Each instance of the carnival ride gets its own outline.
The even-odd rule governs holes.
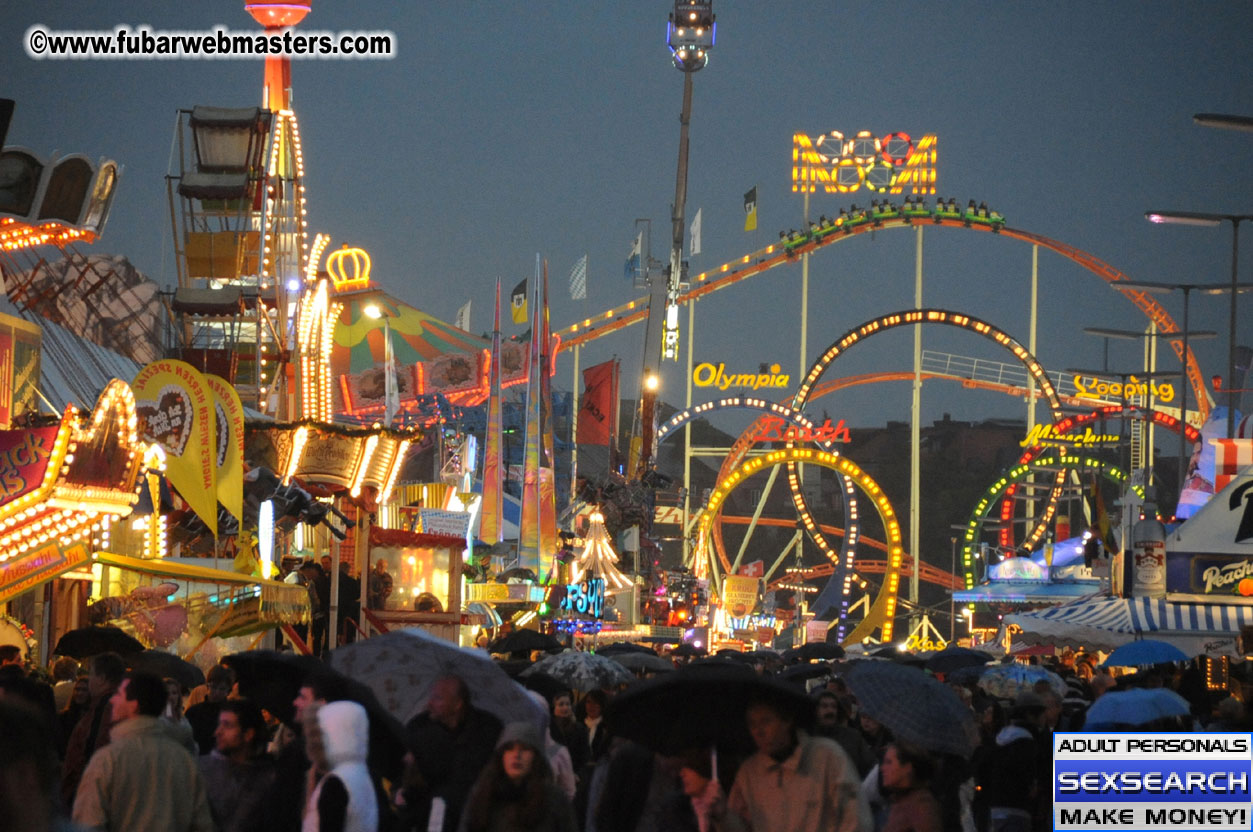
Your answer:
[[[851,346],[874,333],[899,326],[937,323],[969,329],[1009,350],[1028,372],[1026,387],[961,378],[962,384],[1047,400],[1057,436],[1089,420],[1121,414],[1177,430],[1184,418],[1126,403],[1101,408],[1082,417],[1065,417],[1061,404],[1082,402],[1077,396],[1061,397],[1042,365],[1012,337],[988,323],[961,312],[913,309],[877,317],[849,331],[825,350],[807,374],[789,406],[745,397],[708,402],[676,415],[656,432],[658,444],[684,423],[719,407],[746,407],[764,414],[742,433],[726,457],[719,473],[720,488],[743,478],[745,462],[766,420],[782,418],[799,431],[813,425],[801,411],[811,401],[850,384],[914,378],[914,372],[889,372],[851,379],[820,381],[830,363]],[[1116,285],[1128,276],[1087,252],[1037,234],[1008,227],[1002,215],[972,201],[964,211],[954,200],[938,200],[932,208],[920,198],[907,198],[902,206],[876,200],[870,210],[842,210],[834,219],[823,217],[806,231],[780,232],[780,241],[696,275],[690,289],[678,297],[678,304],[686,304],[854,236],[880,230],[925,225],[988,232],[1054,251],[1093,273],[1129,298],[1160,334],[1179,332],[1179,326],[1156,300],[1146,293]],[[1052,475],[1041,511],[1029,510],[1025,542],[1038,542],[1046,533],[1068,478],[1076,467],[1096,471],[1117,482],[1125,482],[1126,474],[1097,460],[1070,454],[1064,447],[1049,449],[1041,443],[1029,448],[1021,463],[979,503],[963,535],[962,574],[941,578],[930,570],[937,583],[972,585],[978,542],[996,500],[1002,500],[997,525],[999,546],[1014,546],[1013,499],[1021,481],[1043,471]],[[848,527],[838,553],[826,539],[823,527],[808,510],[793,458],[770,466],[772,484],[778,465],[786,465],[793,502],[802,526],[828,563],[788,572],[800,580],[831,576],[829,586],[841,587],[841,612],[847,614],[852,586],[869,586],[858,574],[873,566],[851,556],[858,539],[855,490],[846,475],[842,492]],[[649,316],[648,299],[640,297],[558,331],[564,337],[559,349],[571,349],[645,320]],[[878,544],[889,552],[885,578],[866,618],[846,638],[864,638],[876,630],[889,638],[901,567],[913,560],[907,552],[892,556],[893,543],[882,544],[862,536],[861,542]],[[717,585],[719,568],[730,574],[738,567],[744,548],[733,564],[726,556],[720,533],[728,519],[717,515],[722,500],[711,500],[684,531],[698,530],[694,559],[707,558]],[[1173,341],[1194,394],[1195,416],[1203,422],[1209,410],[1209,398],[1194,353]],[[750,527],[795,524],[760,517],[761,505],[753,518],[733,521]],[[923,373],[924,378],[956,378],[937,373]],[[842,459],[825,446],[830,460]]]

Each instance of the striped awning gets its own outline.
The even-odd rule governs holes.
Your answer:
[[[1109,650],[1139,638],[1148,637],[1172,643],[1190,655],[1220,655],[1239,656],[1236,641],[1242,627],[1253,626],[1253,605],[1174,603],[1162,599],[1098,597],[1083,599],[1076,602],[1042,610],[1005,616],[1004,624],[1021,626],[1023,633],[1014,637],[1016,642]]]

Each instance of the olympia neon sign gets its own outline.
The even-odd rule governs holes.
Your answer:
[[[936,193],[937,140],[935,135],[924,135],[916,141],[904,132],[893,132],[881,137],[863,129],[848,139],[839,131],[831,131],[814,138],[800,132],[793,135],[792,192],[814,193],[820,186],[825,193],[853,193],[863,188],[881,194],[901,194],[907,187],[912,194],[932,195]]]
[[[714,364],[706,362],[699,364],[693,369],[692,378],[693,384],[699,387],[714,387],[725,392],[730,388],[747,388],[755,390],[762,388],[787,388],[790,384],[790,375],[780,372],[781,368],[777,363],[770,365],[768,371],[753,373],[727,373],[725,363]]]

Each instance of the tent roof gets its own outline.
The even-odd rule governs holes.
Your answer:
[[[1061,606],[1004,616],[1004,625],[1018,625],[1025,632],[1015,637],[1016,641],[1031,644],[1045,643],[1108,650],[1142,637],[1150,637],[1172,643],[1194,656],[1203,654],[1238,656],[1236,641],[1242,627],[1253,626],[1253,605],[1174,603],[1158,598],[1118,598],[1090,596]]]
[[[1245,498],[1232,501],[1239,489],[1246,489],[1253,480],[1253,467],[1248,467],[1211,498],[1190,518],[1167,537],[1166,547],[1168,553],[1175,552],[1194,554],[1226,554],[1253,556],[1253,539],[1238,540],[1238,534],[1245,511]]]

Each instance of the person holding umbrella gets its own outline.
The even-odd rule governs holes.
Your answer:
[[[870,810],[861,792],[856,767],[838,744],[829,739],[810,736],[798,729],[795,716],[772,698],[762,697],[752,702],[747,711],[747,724],[757,751],[742,764],[733,784],[722,820],[722,828],[728,832],[818,832],[823,829],[841,832],[869,832],[872,826]]]

